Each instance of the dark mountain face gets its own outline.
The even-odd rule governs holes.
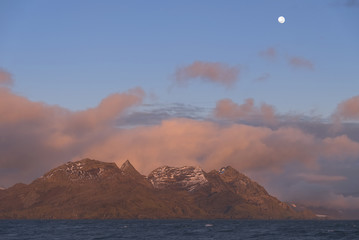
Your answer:
[[[158,219],[175,218],[191,218],[195,219],[204,218],[294,219],[315,218],[311,212],[297,212],[288,205],[269,195],[265,189],[231,167],[223,168],[219,171],[204,172],[200,167],[185,167],[177,168],[165,166],[156,169],[150,173],[148,177],[141,175],[127,160],[119,169],[115,163],[106,163],[94,160],[86,159],[76,162],[69,162],[50,171],[30,184],[17,184],[10,188],[0,191],[0,219],[74,219],[95,218],[99,219],[118,218],[129,218],[133,219],[142,218]]]

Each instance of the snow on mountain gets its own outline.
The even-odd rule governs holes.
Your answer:
[[[65,177],[71,180],[71,181],[96,179],[104,176],[106,172],[113,171],[115,169],[119,170],[115,164],[111,163],[104,163],[94,160],[89,159],[85,159],[80,161],[74,162],[69,162],[59,167],[54,169],[43,176],[42,178],[46,179],[60,177]]]
[[[164,166],[158,168],[151,172],[148,178],[154,187],[158,189],[173,188],[177,188],[184,189],[188,191],[193,191],[204,185],[208,183],[208,181],[205,176],[202,168],[198,167],[187,166],[183,167],[174,167]]]

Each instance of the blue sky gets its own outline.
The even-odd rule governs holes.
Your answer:
[[[94,106],[108,94],[139,86],[149,93],[155,94],[157,103],[185,103],[211,108],[219,99],[228,98],[240,103],[248,98],[274,105],[280,113],[290,112],[307,113],[313,110],[324,117],[330,115],[338,103],[356,94],[359,87],[359,75],[356,68],[359,61],[359,10],[357,1],[350,6],[351,1],[167,1],[15,1],[0,2],[0,66],[13,74],[15,91],[33,100],[60,105],[73,110],[85,109]],[[240,65],[239,81],[229,89],[216,84],[194,82],[186,87],[173,86],[173,75],[176,68],[190,64],[194,61],[220,62],[233,66]],[[315,69],[296,68],[286,63],[289,57],[301,57],[313,63]],[[274,47],[278,56],[270,60],[261,57],[258,53]],[[286,22],[280,25],[276,20],[281,15],[286,16]],[[262,81],[254,81],[263,76],[271,76]]]

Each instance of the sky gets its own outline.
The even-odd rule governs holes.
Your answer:
[[[143,175],[162,165],[178,166],[189,165],[201,166],[206,171],[230,165],[254,179],[281,200],[340,209],[359,209],[359,190],[357,186],[359,166],[359,0],[316,0],[186,1],[90,1],[0,0],[0,186],[9,187],[18,182],[29,183],[50,169],[68,161],[80,160],[85,157],[121,164],[128,158]],[[276,20],[282,15],[287,20],[282,24]]]

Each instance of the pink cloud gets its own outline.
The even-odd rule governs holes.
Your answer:
[[[0,161],[0,168],[3,172],[0,176],[0,185],[6,185],[11,184],[16,179],[23,181],[33,180],[34,176],[38,176],[53,167],[69,160],[93,143],[102,141],[111,135],[116,130],[115,125],[115,120],[120,116],[129,108],[137,104],[141,103],[144,93],[142,89],[136,89],[123,93],[118,93],[111,95],[103,100],[97,107],[82,111],[74,112],[68,110],[57,106],[51,106],[43,103],[31,101],[24,97],[16,95],[6,88],[0,88],[0,130],[1,134],[0,141],[0,151],[2,154]]]
[[[187,66],[183,67],[177,69],[175,73],[175,79],[177,83],[181,84],[186,83],[195,79],[200,79],[204,81],[213,82],[221,84],[227,87],[233,86],[235,82],[238,81],[238,77],[240,72],[239,68],[236,66],[230,66],[226,64],[215,62],[210,62],[196,61],[191,64]]]
[[[14,82],[12,78],[11,74],[3,69],[0,68],[0,87],[1,85],[8,86],[12,86]]]
[[[355,96],[351,98],[344,101],[339,104],[338,105],[334,114],[333,117],[342,120],[359,120],[359,96]]]
[[[289,64],[294,67],[299,68],[306,68],[310,70],[314,70],[314,65],[310,60],[300,57],[291,57],[289,60]]]
[[[1,117],[0,120],[0,124],[16,125],[16,124],[28,122],[27,123],[35,122],[33,123],[43,122],[51,116],[55,115],[55,112],[60,108],[56,107],[49,107],[42,103],[29,101],[27,98],[13,94],[9,89],[4,88],[0,88],[0,94],[1,98],[0,105],[0,113]]]
[[[225,119],[235,121],[245,120],[246,121],[258,121],[269,124],[274,124],[277,122],[275,114],[275,111],[274,107],[264,103],[260,107],[254,106],[254,99],[246,99],[245,103],[240,105],[235,103],[229,99],[223,99],[218,101],[214,110],[214,116],[220,119]]]
[[[271,47],[269,47],[269,48],[263,51],[259,52],[259,55],[266,58],[271,59],[272,59],[276,58],[277,54],[277,52],[275,48]]]
[[[282,171],[288,163],[297,163],[311,169],[318,167],[317,160],[333,153],[332,149],[338,144],[338,140],[331,141],[318,139],[312,135],[295,128],[285,127],[274,130],[264,127],[256,127],[240,124],[234,124],[223,126],[210,122],[185,119],[174,119],[163,121],[161,125],[150,126],[118,131],[110,136],[104,141],[88,147],[81,157],[90,156],[120,163],[129,158],[141,172],[146,174],[152,169],[161,165],[199,165],[209,170],[226,165],[231,165],[242,171],[249,171],[264,169],[275,172]],[[353,148],[353,140],[342,141],[340,148],[335,151],[342,149],[340,159],[352,156],[359,156],[359,148]]]
[[[80,132],[87,131],[93,131],[94,128],[100,128],[104,126],[108,127],[109,125],[111,126],[115,123],[116,117],[122,113],[129,107],[140,103],[145,95],[144,91],[140,88],[130,90],[128,93],[116,93],[109,96],[102,100],[100,104],[97,107],[88,109],[83,111],[79,111],[72,114],[69,118],[68,126],[70,129],[68,130],[69,132],[74,131]]]
[[[341,130],[343,126],[342,127],[342,122],[345,121],[358,121],[359,119],[359,96],[355,96],[353,97],[348,99],[338,104],[334,112],[331,116],[331,117],[333,124],[331,130],[331,131],[335,133]]]
[[[354,159],[359,158],[359,143],[351,140],[346,135],[342,135],[340,136],[332,137],[328,137],[323,139],[323,146],[325,149],[325,155],[327,159],[331,159],[338,160],[343,159],[343,155],[347,159]]]

